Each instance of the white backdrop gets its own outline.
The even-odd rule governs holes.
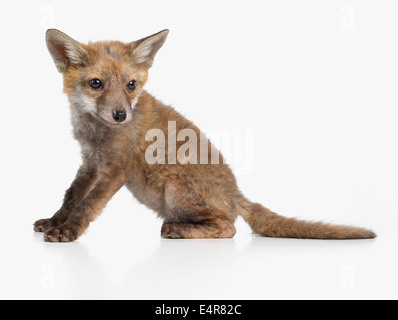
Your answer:
[[[293,262],[287,252],[305,250],[294,274],[318,275],[306,287],[319,289],[320,297],[362,297],[357,291],[348,296],[341,292],[341,275],[352,270],[372,282],[367,293],[384,292],[386,298],[394,292],[360,268],[364,263],[387,282],[392,281],[385,273],[398,263],[388,252],[396,252],[398,219],[398,125],[398,86],[397,1],[338,0],[272,1],[153,1],[32,1],[2,2],[0,6],[1,60],[0,92],[3,116],[0,127],[1,159],[1,219],[0,246],[4,252],[0,275],[0,297],[77,298],[103,297],[160,298],[263,298],[284,297],[284,292],[303,294],[300,281],[295,288],[268,278],[275,296],[247,284],[235,271],[256,263],[255,254],[265,261],[277,261],[270,272],[284,271]],[[305,260],[318,259],[308,247],[310,242],[291,240],[266,240],[251,237],[249,229],[241,219],[237,222],[238,236],[231,242],[163,242],[159,236],[161,223],[150,210],[141,205],[124,189],[116,195],[86,235],[73,244],[61,245],[43,243],[41,234],[33,234],[31,224],[37,219],[51,216],[57,209],[80,164],[79,146],[72,138],[67,100],[62,91],[62,81],[47,51],[44,40],[45,30],[53,26],[82,42],[110,39],[132,41],[167,28],[171,30],[169,38],[158,54],[150,74],[147,90],[179,111],[209,133],[222,130],[237,138],[227,156],[238,174],[239,186],[249,198],[287,216],[364,226],[375,230],[380,238],[371,242],[330,243],[314,242],[329,262],[341,248],[362,252],[364,260],[349,262],[349,252],[332,269],[310,270]],[[237,277],[236,295],[223,282],[223,275],[215,278],[211,292],[202,286],[201,278],[189,273],[183,275],[175,291],[166,290],[168,275],[192,266],[199,257],[220,260],[220,269],[228,261],[234,265],[224,277]],[[189,280],[199,287],[191,292],[183,285]],[[329,285],[336,289],[331,296],[321,294]],[[217,143],[222,150],[229,149],[231,140]],[[144,270],[143,278],[134,282],[139,270]],[[368,265],[368,251],[376,254]],[[244,250],[249,250],[252,258],[245,257]],[[130,281],[135,286],[121,285]],[[184,287],[184,296],[177,292]]]

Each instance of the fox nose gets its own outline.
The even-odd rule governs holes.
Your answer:
[[[113,114],[112,114],[115,121],[120,123],[126,120],[127,116],[126,111],[124,110],[117,110],[113,111]]]

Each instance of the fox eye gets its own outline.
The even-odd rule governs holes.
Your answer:
[[[133,80],[131,81],[127,84],[127,88],[129,91],[133,91],[136,87],[136,82],[137,81]]]
[[[102,88],[103,85],[102,84],[101,80],[100,80],[96,78],[91,80],[90,79],[89,83],[92,88],[97,90],[98,89]]]

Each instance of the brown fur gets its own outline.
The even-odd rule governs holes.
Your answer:
[[[168,121],[176,121],[177,131],[187,128],[194,130],[199,138],[201,132],[195,125],[170,107],[157,100],[143,89],[155,55],[166,39],[168,30],[132,43],[109,41],[81,44],[57,30],[48,30],[47,35],[47,45],[57,67],[64,77],[64,91],[70,100],[74,135],[81,145],[83,162],[73,183],[66,193],[62,207],[51,219],[38,220],[34,225],[34,230],[44,232],[44,241],[59,242],[73,241],[83,234],[90,224],[102,211],[109,200],[121,187],[126,186],[140,202],[157,212],[165,220],[160,234],[166,238],[229,238],[235,235],[234,220],[241,214],[257,234],[270,237],[284,237],[330,239],[373,238],[376,234],[366,229],[306,222],[280,216],[257,204],[248,201],[239,191],[233,174],[220,155],[220,164],[211,164],[210,153],[214,148],[209,142],[207,164],[168,164],[168,154],[166,154],[166,164],[148,164],[145,158],[145,151],[152,142],[144,140],[147,131],[154,128],[160,129],[165,133],[167,143]],[[112,122],[112,112],[121,108],[127,112],[127,120],[121,123]],[[89,85],[89,81],[94,78],[100,79],[105,84],[101,90],[94,90]],[[126,82],[136,80],[136,89],[131,92],[126,90]],[[185,142],[177,140],[177,149]]]

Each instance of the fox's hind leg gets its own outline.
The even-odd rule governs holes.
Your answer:
[[[236,230],[233,224],[229,221],[225,219],[221,218],[213,218],[206,221],[191,223],[165,222],[162,227],[161,234],[162,238],[180,239],[178,238],[193,239],[216,238],[231,238],[236,234]]]
[[[184,238],[190,239],[199,238],[231,238],[235,235],[236,230],[233,224],[237,215],[221,192],[216,193],[188,180],[182,182],[174,180],[166,182],[165,191],[165,199],[166,209],[163,215],[165,222],[162,227],[161,234],[162,238],[173,238],[171,239]]]

